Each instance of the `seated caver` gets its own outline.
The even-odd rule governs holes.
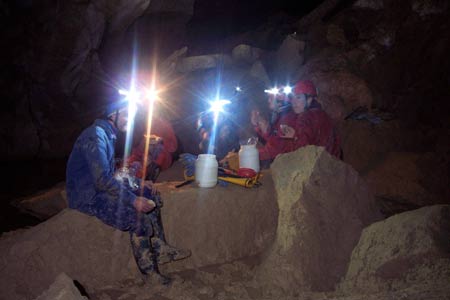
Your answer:
[[[289,152],[308,145],[323,146],[331,154],[338,158],[342,159],[342,152],[340,146],[340,139],[337,131],[331,119],[322,108],[317,101],[317,89],[311,81],[306,80],[297,82],[294,91],[294,96],[292,100],[292,106],[296,116],[295,122],[293,126],[285,125],[282,129],[282,136],[290,141],[287,148]]]
[[[263,167],[268,167],[276,156],[283,153],[288,152],[287,148],[289,143],[282,135],[281,125],[286,125],[293,126],[295,118],[296,118],[291,106],[291,98],[289,94],[278,92],[278,88],[274,88],[277,92],[269,93],[268,102],[269,108],[272,112],[270,120],[269,122],[260,111],[254,109],[251,113],[251,122],[256,132],[263,143],[265,143],[264,146],[258,148],[260,161]]]
[[[148,181],[145,187],[141,188],[141,182],[129,174],[126,169],[121,170],[116,174],[114,165],[115,143],[118,131],[126,131],[129,107],[136,104],[123,97],[117,93],[114,97],[114,102],[107,107],[103,118],[95,121],[93,125],[84,130],[75,142],[67,164],[66,175],[66,187],[69,207],[98,218],[106,224],[123,231],[128,231],[135,260],[145,280],[153,284],[169,284],[171,279],[159,273],[158,263],[165,263],[190,256],[190,251],[175,248],[166,243],[160,212],[162,201],[158,193]]]

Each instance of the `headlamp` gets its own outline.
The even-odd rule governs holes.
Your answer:
[[[219,100],[211,101],[210,104],[210,111],[217,113],[223,111],[223,107],[226,105],[231,103],[231,101],[230,100],[222,99],[223,100]]]
[[[275,87],[273,88],[268,90],[264,90],[264,92],[272,95],[277,95],[279,93],[279,89]]]

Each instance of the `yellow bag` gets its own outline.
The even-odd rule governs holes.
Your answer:
[[[238,171],[239,167],[239,157],[238,153],[234,152],[228,152],[228,153],[221,161],[221,163],[227,166],[227,169],[230,169],[236,172]]]

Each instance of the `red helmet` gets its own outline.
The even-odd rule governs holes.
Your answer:
[[[301,80],[296,83],[294,90],[294,92],[296,95],[301,94],[305,94],[313,96],[317,96],[317,90],[314,84],[309,80]]]

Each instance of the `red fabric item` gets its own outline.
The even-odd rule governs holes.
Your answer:
[[[273,159],[279,154],[285,153],[289,151],[289,146],[291,142],[286,139],[281,137],[282,133],[280,126],[281,124],[291,126],[289,127],[294,127],[295,122],[296,118],[296,114],[292,110],[282,114],[281,115],[272,127],[264,136],[258,129],[257,132],[261,138],[267,142],[263,147],[258,148],[260,160],[266,160]]]
[[[173,153],[177,150],[178,144],[176,136],[171,124],[167,121],[161,118],[154,116],[152,121],[151,134],[158,136],[163,139],[163,148],[154,161],[156,163],[160,166],[161,171],[167,169],[171,166]],[[142,139],[138,146],[133,149],[128,161],[130,163],[137,161],[143,164],[144,158],[145,143],[146,139],[142,137]],[[138,176],[142,176],[141,172]]]
[[[319,107],[313,108],[297,115],[294,128],[296,133],[294,138],[288,146],[290,152],[300,148],[309,145],[323,146],[331,154],[340,159],[341,157],[340,138],[334,126],[330,117]]]
[[[171,125],[168,121],[161,118],[157,117],[154,116],[152,122],[151,134],[156,135],[162,138],[164,143],[164,147],[169,153],[173,153],[177,150],[178,146],[177,139],[174,131]]]
[[[312,82],[308,80],[303,80],[305,81],[300,81],[296,83],[294,90],[294,92],[296,95],[301,94],[305,94],[313,96],[317,96],[317,90],[315,86]]]

